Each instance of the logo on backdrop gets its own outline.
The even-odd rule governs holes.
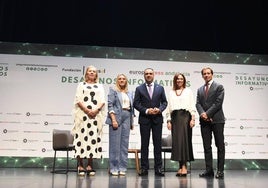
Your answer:
[[[249,87],[249,90],[253,91],[254,90],[261,90],[268,86],[268,74],[260,74],[256,73],[252,75],[251,75],[248,73],[237,73],[235,77],[235,83],[236,85],[245,86]]]
[[[8,64],[1,64],[0,62],[0,77],[4,77],[8,76]]]
[[[84,65],[81,69],[73,68],[62,68],[62,73],[63,71],[65,75],[61,75],[61,83],[70,83],[68,84],[82,82],[84,79],[85,66]],[[171,87],[173,83],[173,77],[176,73],[177,72],[173,72],[167,71],[168,72],[158,71],[156,69],[155,74],[157,76],[173,76],[171,77],[167,79],[155,79],[155,82],[163,86],[169,86]],[[128,84],[131,85],[140,85],[144,83],[144,79],[143,77],[139,78],[134,78],[134,76],[139,75],[143,75],[144,71],[135,71],[131,70],[127,72],[129,72],[130,76],[128,76]],[[115,84],[116,78],[114,77],[107,77],[101,75],[105,75],[107,71],[103,68],[98,70],[99,76],[99,83],[102,84],[106,84],[108,85]],[[187,77],[189,77],[191,73],[187,72],[182,73]],[[187,80],[186,85],[188,87],[192,86],[189,80]],[[68,73],[68,75],[65,74]],[[164,77],[159,77],[162,78]]]
[[[84,76],[86,68],[84,65],[81,69],[77,68],[62,68],[62,72],[64,72],[64,75],[61,76],[61,82],[64,83],[78,83],[83,81],[84,80]],[[98,73],[99,75],[101,74],[105,74],[106,70],[107,69],[98,69]],[[69,75],[66,75],[67,74]]]
[[[40,64],[22,64],[19,63],[15,65],[18,66],[24,67],[26,71],[39,72],[46,72],[50,69],[48,68],[57,68],[58,66],[59,65],[54,65],[44,64],[46,65]]]

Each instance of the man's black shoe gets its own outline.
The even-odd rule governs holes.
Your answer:
[[[141,169],[138,175],[141,176],[147,176],[148,175],[148,171],[143,169]]]
[[[165,176],[164,171],[163,173],[161,169],[157,169],[159,170],[155,170],[155,175],[158,176]]]
[[[214,172],[211,170],[212,171],[207,171],[206,169],[206,171],[200,174],[199,173],[199,177],[206,177],[204,178],[209,177],[213,177],[214,176]]]
[[[219,179],[223,179],[224,177],[224,173],[221,171],[217,171],[216,176],[215,174],[215,178]]]

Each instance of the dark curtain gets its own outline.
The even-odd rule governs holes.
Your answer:
[[[268,20],[268,3],[264,0],[234,2],[219,2],[207,0],[203,1],[196,1],[186,0],[178,1],[172,3],[168,1],[150,3],[146,1],[139,2],[135,1],[102,0],[78,1],[42,1],[0,0],[0,41],[11,42],[47,43],[54,44],[72,44],[117,47],[129,47],[163,49],[186,50],[201,51],[267,54],[268,34],[268,30],[267,26]]]

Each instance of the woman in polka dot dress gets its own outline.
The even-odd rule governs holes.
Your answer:
[[[84,81],[79,83],[76,90],[74,105],[73,113],[74,117],[74,126],[72,132],[74,136],[75,156],[78,161],[78,175],[83,175],[86,173],[89,175],[95,175],[95,172],[92,167],[93,158],[102,158],[102,148],[101,144],[102,136],[102,130],[105,114],[104,110],[105,100],[105,95],[103,85],[97,83],[98,79],[98,75],[97,70],[94,66],[89,66],[86,70],[84,78]],[[83,159],[87,159],[87,166],[85,169],[83,165]]]

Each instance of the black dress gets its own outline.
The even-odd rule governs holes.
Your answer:
[[[193,154],[192,141],[192,129],[190,126],[191,115],[189,111],[183,110],[175,110],[171,113],[172,133],[172,147],[171,160],[183,162],[192,161],[194,160]]]

